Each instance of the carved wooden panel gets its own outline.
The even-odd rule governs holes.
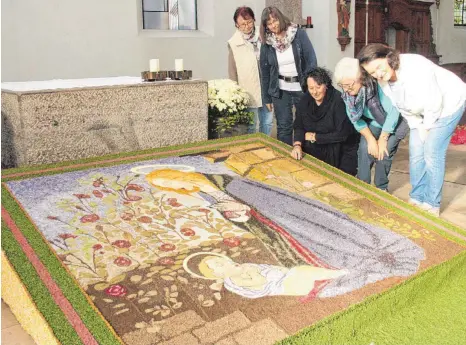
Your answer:
[[[369,16],[368,39],[368,43],[385,43],[385,26],[383,22],[384,20],[384,0],[372,0],[369,5]],[[355,9],[355,57],[365,44],[366,30],[366,7],[365,0],[356,0]]]
[[[387,43],[386,30],[391,27],[396,30],[396,40],[395,47],[403,53],[411,52],[423,55],[438,63],[439,56],[435,53],[435,47],[432,41],[432,33],[430,7],[433,3],[429,2],[410,0],[371,0],[369,7],[369,26],[368,43]],[[365,25],[366,7],[365,0],[356,0],[355,27],[355,56],[365,44]]]

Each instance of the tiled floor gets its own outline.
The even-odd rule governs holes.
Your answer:
[[[463,227],[466,222],[466,145],[460,146],[450,146],[447,158],[447,163],[446,182],[444,187],[441,216],[451,222],[459,225]],[[403,143],[400,147],[393,164],[389,188],[391,193],[403,200],[407,200],[409,191],[410,190],[408,168],[408,153],[407,144]],[[29,335],[22,329],[6,304],[2,301],[1,330],[1,344],[6,345],[34,345],[35,343]]]

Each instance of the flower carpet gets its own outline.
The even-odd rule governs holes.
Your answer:
[[[414,208],[395,198],[308,156],[299,162],[290,158],[287,146],[260,134],[39,167],[2,171],[2,297],[38,345],[63,344],[115,344],[138,345],[173,344],[272,344],[280,340],[283,344],[305,343],[348,344],[377,339],[376,344],[388,343],[390,337],[364,334],[364,328],[381,326],[387,318],[433,297],[441,304],[450,278],[461,276],[456,282],[464,282],[466,231]],[[451,344],[458,340],[450,335]]]

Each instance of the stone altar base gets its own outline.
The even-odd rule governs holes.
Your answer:
[[[184,81],[142,82],[140,78],[126,77],[18,83],[2,83],[2,168],[49,163],[99,156],[111,153],[125,152],[207,140],[207,82],[194,80]]]

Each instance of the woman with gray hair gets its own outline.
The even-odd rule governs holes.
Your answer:
[[[378,86],[376,81],[371,78],[361,70],[358,59],[346,57],[337,62],[334,75],[339,87],[343,90],[342,97],[346,106],[346,112],[355,129],[361,134],[361,138],[358,151],[358,170],[357,177],[367,183],[371,184],[371,169],[375,163],[375,175],[374,182],[376,187],[382,190],[387,191],[389,181],[388,177],[394,156],[397,151],[399,143],[406,135],[409,129],[405,120],[401,117],[399,112],[392,104],[390,100]]]

